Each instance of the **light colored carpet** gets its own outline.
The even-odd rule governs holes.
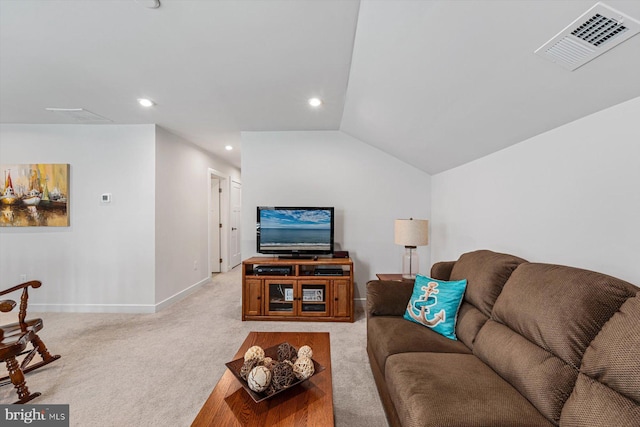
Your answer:
[[[226,368],[223,363],[230,361],[250,331],[314,331],[330,333],[332,361],[335,420],[337,426],[352,427],[374,427],[387,425],[371,372],[366,352],[366,319],[361,311],[357,313],[357,321],[353,323],[241,321],[241,270],[237,267],[232,272],[216,275],[213,281],[182,301],[154,314],[32,313],[29,317],[43,317],[45,326],[40,335],[52,353],[61,355],[62,359],[25,375],[30,392],[39,391],[43,395],[30,403],[45,404],[70,404],[70,425],[77,426],[189,426]],[[10,403],[16,400],[16,393],[11,385],[0,388],[0,403]],[[0,324],[15,322],[17,318],[16,308],[13,312],[0,314]]]

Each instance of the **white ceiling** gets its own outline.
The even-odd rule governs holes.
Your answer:
[[[518,1],[280,0],[162,0],[158,10],[144,7],[148,0],[91,1],[81,0],[0,0],[0,123],[73,123],[72,119],[44,110],[48,107],[83,108],[119,124],[156,123],[240,167],[240,131],[332,130],[340,129],[428,173],[440,172],[483,156],[579,118],[640,95],[640,35],[633,38],[572,73],[533,54],[535,50],[593,5],[596,1],[522,0]],[[640,20],[640,1],[608,0],[605,3]],[[158,105],[145,111],[135,103],[138,97],[152,98]],[[305,103],[312,95],[324,99],[324,105],[315,111]],[[237,147],[231,153],[224,150],[226,143]]]

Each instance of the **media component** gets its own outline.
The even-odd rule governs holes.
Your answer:
[[[257,207],[257,252],[264,254],[274,254],[283,257],[292,257],[296,258],[320,255],[328,255],[333,253],[334,245],[334,207]]]

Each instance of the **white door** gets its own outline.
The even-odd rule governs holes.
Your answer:
[[[229,249],[230,255],[229,268],[232,268],[241,263],[240,242],[241,201],[241,184],[238,182],[232,181],[231,185],[230,204],[231,210],[230,226],[231,224],[230,237],[230,245]]]
[[[221,207],[220,198],[220,179],[214,176],[211,176],[211,200],[209,217],[210,219],[210,225],[209,229],[211,230],[210,243],[211,247],[210,254],[211,258],[210,263],[212,273],[217,273],[221,272],[221,232],[220,225],[221,221],[220,216]]]

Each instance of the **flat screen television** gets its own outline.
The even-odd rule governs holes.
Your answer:
[[[258,206],[257,211],[257,252],[263,254],[273,254],[282,257],[303,257],[332,254],[334,249],[334,207],[274,207]]]

